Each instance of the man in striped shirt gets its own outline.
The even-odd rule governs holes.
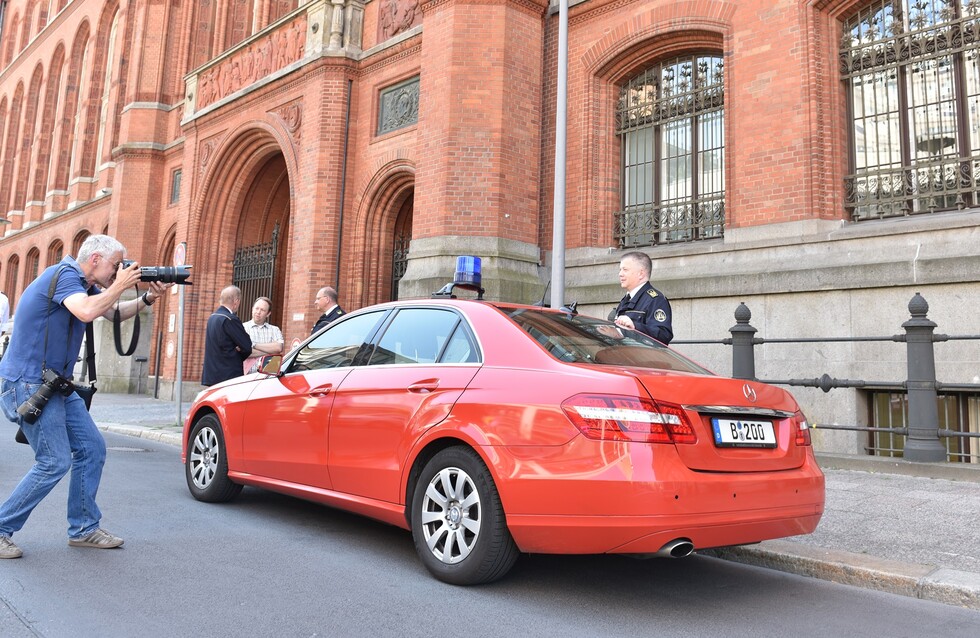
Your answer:
[[[267,322],[271,314],[271,300],[266,297],[258,297],[252,305],[252,319],[244,324],[244,328],[248,332],[253,344],[253,349],[249,358],[244,361],[243,369],[246,374],[256,371],[263,356],[283,354],[284,340],[280,328]]]

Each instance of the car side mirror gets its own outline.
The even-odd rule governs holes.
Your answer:
[[[282,361],[282,355],[268,355],[262,357],[258,371],[264,374],[271,375],[278,375],[281,369]]]

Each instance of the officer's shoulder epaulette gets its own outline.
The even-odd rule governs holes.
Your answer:
[[[650,297],[655,298],[659,295],[658,294],[656,290],[650,289],[652,290],[648,290],[647,293]]]

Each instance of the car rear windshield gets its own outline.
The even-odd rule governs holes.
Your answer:
[[[580,315],[523,308],[500,308],[507,315],[558,360],[565,362],[636,367],[681,371],[702,374],[713,374],[690,360],[669,349],[661,343],[638,331],[621,328],[609,321]]]

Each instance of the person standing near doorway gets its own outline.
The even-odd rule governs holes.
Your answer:
[[[328,286],[322,288],[318,291],[313,305],[323,314],[319,317],[311,331],[311,335],[338,318],[344,314],[344,310],[338,305],[338,292],[333,288]]]
[[[207,321],[204,360],[202,375],[202,385],[209,386],[243,375],[243,362],[250,356],[253,349],[251,339],[236,313],[241,304],[241,291],[236,285],[224,287],[220,294],[220,304]]]
[[[246,374],[256,371],[263,356],[283,354],[284,339],[280,328],[268,322],[271,312],[271,299],[263,296],[256,299],[252,307],[252,319],[243,325],[252,340],[252,351],[249,358],[244,361],[243,368]]]

